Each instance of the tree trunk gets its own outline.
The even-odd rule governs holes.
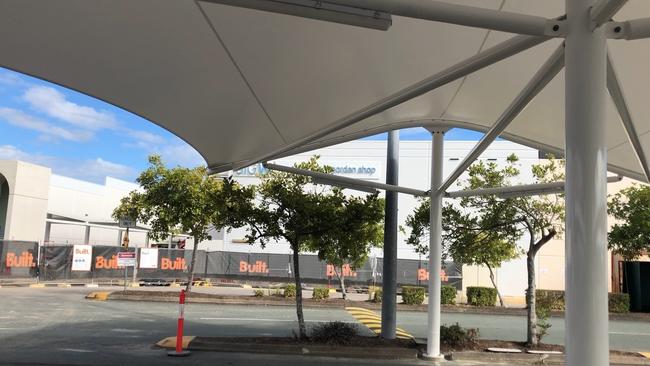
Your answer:
[[[299,252],[293,246],[293,252],[294,274],[296,290],[296,311],[298,320],[299,328],[299,335],[300,339],[306,339],[307,335],[303,312],[302,295],[302,288],[300,275],[299,264]]]
[[[537,328],[536,299],[535,267],[534,264],[535,253],[533,253],[531,248],[527,254],[528,287],[526,292],[527,314],[527,345],[538,346]]]
[[[334,267],[335,274],[336,274],[339,280],[342,294],[343,301],[347,299],[346,293],[345,280],[342,267],[341,266],[340,271],[339,273],[336,269],[336,267]]]
[[[189,294],[191,290],[194,274],[196,258],[196,254],[198,245],[198,241],[194,239],[194,241],[191,258],[189,271],[188,276],[188,282],[186,286],[186,293]]]
[[[497,294],[500,304],[501,307],[505,307],[505,305],[501,294],[497,286],[492,267],[490,265],[486,264],[490,274],[490,279],[497,293]]]

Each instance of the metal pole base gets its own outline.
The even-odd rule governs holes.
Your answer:
[[[421,355],[421,359],[428,361],[435,361],[433,362],[441,361],[445,360],[445,356],[442,354],[436,355],[434,356],[424,353]]]
[[[168,356],[173,357],[185,357],[190,355],[191,353],[190,351],[186,350],[184,350],[180,352],[178,352],[174,350],[175,351],[169,351],[167,354]]]

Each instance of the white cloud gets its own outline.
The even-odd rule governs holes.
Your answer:
[[[50,116],[79,127],[92,130],[107,129],[113,129],[118,127],[118,123],[111,114],[103,111],[98,111],[91,107],[79,105],[70,101],[66,100],[65,95],[51,87],[41,86],[32,86],[26,90],[23,97],[33,108]]]
[[[148,154],[157,154],[161,156],[166,164],[170,166],[174,166],[178,165],[186,167],[193,167],[201,165],[205,165],[205,161],[197,151],[178,137],[174,137],[167,139],[162,136],[144,131],[128,130],[128,136],[132,138],[135,142],[122,144],[127,147],[138,148],[143,150]]]
[[[88,141],[93,137],[93,133],[89,131],[75,130],[70,130],[56,126],[31,115],[27,114],[22,111],[10,108],[0,108],[0,117],[10,124],[19,127],[36,131],[41,133],[43,138],[50,139],[63,139],[77,142]]]
[[[127,129],[123,132],[125,132],[127,136],[131,138],[135,142],[129,143],[124,144],[129,147],[135,147],[147,150],[153,149],[157,146],[165,144],[167,142],[163,136],[145,131],[137,130]]]
[[[193,167],[206,164],[205,161],[197,151],[189,145],[179,139],[178,141],[161,147],[161,149],[153,152],[160,154],[166,164],[172,166],[178,165],[188,167]]]
[[[31,161],[31,155],[23,151],[12,145],[0,145],[0,159],[7,160],[20,160]]]
[[[46,155],[27,153],[12,145],[0,145],[0,159],[15,160],[20,160],[44,166],[50,167],[54,173],[65,176],[98,183],[104,183],[106,176],[131,180],[135,178],[136,173],[134,169],[128,166],[112,162],[99,158],[86,160],[70,159]]]
[[[111,162],[100,158],[96,158],[95,160],[88,160],[83,163],[80,167],[84,172],[87,176],[94,177],[103,177],[107,176],[116,177],[126,177],[134,175],[134,169],[125,165],[120,164]]]
[[[21,78],[18,74],[8,71],[2,71],[4,72],[0,72],[0,85],[11,86],[23,86],[27,85],[26,81]]]

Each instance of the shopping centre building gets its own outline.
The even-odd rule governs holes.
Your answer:
[[[139,187],[134,183],[108,177],[103,185],[52,174],[49,168],[20,161],[0,161],[0,236],[7,240],[34,241],[46,246],[61,244],[85,244],[107,246],[119,246],[125,233],[111,217],[111,213],[125,195]],[[360,140],[276,160],[277,165],[288,165],[305,160],[315,154],[319,155],[321,163],[333,166],[337,175],[384,183],[386,167],[386,141]],[[431,143],[427,141],[401,141],[399,156],[399,185],[424,190],[430,186],[430,165]],[[537,256],[537,287],[544,289],[564,289],[564,241],[560,238],[549,242]],[[244,241],[244,229],[236,229],[229,232],[213,232],[213,240],[200,243],[198,248],[210,252],[218,251],[244,253],[255,255],[262,253],[285,254],[291,252],[287,243],[273,243],[263,249],[258,245],[249,245]],[[508,155],[515,153],[519,158],[521,184],[532,182],[531,166],[540,162],[540,154],[537,150],[506,141],[496,141],[482,154],[480,159],[505,164]],[[522,298],[526,284],[526,265],[524,257],[503,264],[496,272],[498,286],[505,296]],[[476,143],[472,141],[446,141],[444,154],[444,173],[449,175]],[[474,266],[462,266],[462,287],[477,285],[491,286],[487,269]],[[149,242],[146,227],[131,228],[129,244],[133,247],[165,247],[169,241],[159,243]],[[256,184],[259,180],[258,175],[264,172],[262,165],[258,164],[232,173],[241,184]],[[404,194],[399,194],[399,222],[403,226],[406,218],[418,204],[417,198]],[[398,239],[398,255],[399,259],[422,260],[406,242],[406,234],[400,232]],[[610,257],[610,290],[618,289],[618,264]],[[609,184],[610,193],[630,184],[630,180]],[[172,248],[184,239],[189,247],[192,239],[179,236],[170,238]],[[374,259],[382,257],[381,249],[375,249],[371,255]],[[525,246],[528,239],[522,238],[521,245]],[[352,194],[363,194],[353,191],[348,191]]]

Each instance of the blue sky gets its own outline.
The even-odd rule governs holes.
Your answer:
[[[54,173],[94,182],[102,183],[107,176],[133,181],[139,172],[146,167],[147,156],[153,153],[160,154],[169,165],[195,166],[205,163],[199,154],[190,146],[172,134],[148,121],[111,105],[93,98],[44,81],[0,68],[0,159],[17,159],[51,167]],[[455,129],[447,133],[446,140],[478,140],[482,134],[471,131]],[[419,128],[401,131],[401,140],[420,140],[429,139],[429,133]],[[375,140],[386,139],[385,134],[367,138]]]

